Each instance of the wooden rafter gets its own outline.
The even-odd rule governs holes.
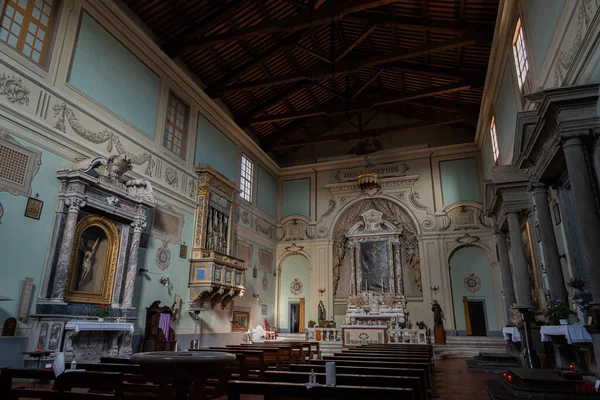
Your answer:
[[[412,91],[396,95],[389,96],[382,100],[377,101],[372,105],[377,106],[381,106],[401,102],[445,94],[463,90],[468,90],[472,87],[470,84],[463,82],[459,82],[451,84],[436,86],[420,90]]]
[[[315,81],[347,75],[366,67],[371,67],[422,56],[427,54],[454,49],[476,43],[477,39],[470,37],[461,37],[456,39],[425,45],[417,46],[399,52],[347,60],[339,65],[334,71],[332,68],[327,67],[265,79],[235,84],[221,88],[220,92],[230,92],[250,90],[302,81]]]
[[[386,133],[397,133],[408,130],[423,127],[428,127],[453,124],[466,121],[464,117],[459,115],[454,115],[450,117],[431,120],[414,122],[382,128],[378,128],[354,132],[343,133],[334,135],[325,136],[315,140],[307,140],[290,143],[280,144],[273,144],[270,148],[274,150],[302,146],[340,141],[347,141],[378,137]]]
[[[354,93],[350,99],[350,100],[354,100],[355,99],[372,83],[382,74],[384,70],[380,69],[370,78]]]
[[[341,19],[350,14],[378,7],[398,1],[399,0],[355,0],[343,3],[335,2],[324,6],[315,11],[309,11],[296,14],[279,20],[271,21],[265,21],[251,27],[229,31],[225,33],[196,39],[191,43],[184,43],[183,49],[192,50],[196,50],[232,41],[251,38],[252,37],[280,32],[293,32],[325,24],[329,24]]]
[[[362,35],[358,38],[339,55],[337,57],[335,61],[336,63],[340,61],[355,48],[374,31],[377,27],[376,25],[371,25],[373,26],[368,27]]]

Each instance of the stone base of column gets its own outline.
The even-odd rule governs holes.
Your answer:
[[[538,352],[542,349],[540,333],[540,328],[535,322],[535,314],[534,316],[535,307],[528,305],[517,305],[512,306],[512,309],[516,309],[521,312],[523,324],[519,329],[521,337],[522,348],[527,349],[527,354],[525,355],[524,366],[532,368],[539,368],[539,363]]]
[[[61,298],[46,298],[48,299],[40,300],[36,303],[39,304],[43,304],[62,305],[67,305],[68,303],[63,300],[65,299]]]

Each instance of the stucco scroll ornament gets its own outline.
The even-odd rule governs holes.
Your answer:
[[[66,121],[77,135],[95,144],[107,143],[106,149],[110,153],[115,149],[119,155],[125,154],[130,157],[131,163],[135,165],[146,165],[145,175],[152,176],[152,168],[156,164],[149,153],[143,153],[138,155],[134,155],[126,150],[119,138],[115,133],[105,129],[101,131],[97,132],[92,131],[84,127],[78,120],[73,110],[64,103],[53,105],[54,117],[57,119],[53,127],[66,134]]]
[[[565,46],[568,50],[559,53],[555,66],[555,83],[554,81],[555,86],[562,86],[566,74],[570,68],[579,50],[585,36],[598,9],[599,5],[597,0],[580,0],[578,7],[576,34],[570,46]]]
[[[461,237],[455,239],[456,242],[463,245],[467,246],[471,246],[478,242],[480,238],[477,236],[473,236],[467,233]]]
[[[409,197],[410,201],[413,206],[419,209],[426,210],[427,208],[428,207],[419,202],[420,198],[420,196],[418,192],[414,192],[409,195]]]
[[[177,171],[174,168],[168,167],[165,170],[165,180],[170,186],[174,187],[178,187],[179,185],[179,179]]]
[[[300,253],[303,249],[304,248],[303,246],[299,246],[294,243],[290,246],[285,247],[286,251],[296,254]]]
[[[328,203],[328,206],[326,211],[322,214],[319,222],[323,221],[323,220],[331,215],[334,210],[336,206],[336,202],[334,199],[330,199]]]
[[[14,75],[13,76],[9,76],[3,73],[0,76],[0,95],[6,97],[9,102],[13,104],[17,104],[22,106],[29,104],[29,99],[30,91],[24,84],[22,79]]]
[[[154,204],[158,203],[153,196],[153,189],[151,184],[149,180],[143,179],[136,179],[132,180],[125,181],[125,186],[127,187],[127,191],[129,195],[140,199],[148,201]]]

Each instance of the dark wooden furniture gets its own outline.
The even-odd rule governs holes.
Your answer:
[[[166,306],[160,306],[160,301],[154,301],[151,306],[146,308],[146,321],[144,333],[144,339],[142,347],[142,352],[164,351],[177,351],[177,340],[175,340],[175,334],[173,329],[169,327],[169,332],[163,332],[159,326],[159,322],[161,314],[167,314],[172,321],[172,311],[170,307]]]

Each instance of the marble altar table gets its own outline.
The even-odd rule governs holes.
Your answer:
[[[342,346],[344,347],[357,346],[369,344],[387,344],[388,342],[387,325],[342,325]]]
[[[584,325],[550,325],[546,326],[542,326],[540,330],[541,336],[541,341],[551,341],[550,336],[564,336],[566,339],[568,344],[579,343],[591,343],[592,341],[591,335],[589,334]]]
[[[67,362],[74,358],[78,361],[95,362],[99,362],[101,357],[108,356],[127,356],[132,354],[132,336],[134,331],[134,327],[132,323],[124,322],[104,322],[80,320],[74,320],[66,322],[64,330],[64,346],[65,358]]]
[[[517,327],[504,327],[502,331],[505,340],[510,340],[513,342],[520,342],[521,340],[520,333]]]

